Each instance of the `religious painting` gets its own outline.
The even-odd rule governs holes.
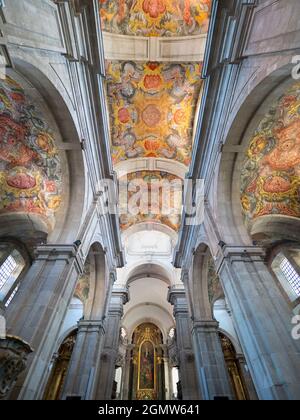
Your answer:
[[[296,83],[285,92],[274,104],[262,120],[252,138],[246,156],[241,177],[241,200],[243,212],[248,226],[252,220],[262,216],[274,214],[295,217],[300,217],[300,141],[300,83]]]
[[[137,327],[133,335],[133,348],[132,367],[131,371],[132,375],[131,382],[133,388],[130,391],[130,399],[145,400],[163,399],[165,386],[164,385],[164,365],[162,361],[163,357],[163,350],[162,345],[163,343],[162,334],[158,327],[151,323],[144,323]]]
[[[78,331],[76,330],[70,333],[65,339],[61,345],[55,358],[50,377],[47,384],[46,389],[43,400],[60,400],[62,396],[63,388],[72,355],[76,341]]]
[[[88,272],[85,268],[85,270],[82,276],[80,276],[79,280],[78,280],[74,294],[74,296],[81,300],[81,302],[85,303],[88,299],[90,290],[90,272]]]
[[[120,62],[107,62],[107,96],[110,113],[112,150],[113,163],[116,164],[122,161],[133,158],[161,158],[175,160],[187,166],[189,165],[191,157],[195,112],[201,88],[201,64],[175,64]]]
[[[33,213],[42,217],[51,230],[54,225],[54,214],[59,209],[62,199],[62,177],[60,161],[51,129],[35,105],[30,101],[22,87],[9,76],[0,80],[0,214],[21,212],[26,213]]]
[[[161,37],[166,36],[187,36],[203,34],[207,32],[210,18],[211,0],[109,0],[99,0],[102,29],[105,31],[124,35],[145,36],[157,36]]]
[[[140,354],[139,377],[139,389],[146,390],[150,390],[155,388],[155,382],[154,378],[155,368],[155,351],[153,343],[149,341],[146,341],[141,344]]]
[[[165,225],[177,232],[181,226],[182,203],[183,181],[176,176],[168,173],[156,171],[141,171],[139,172],[134,172],[120,178],[119,183],[119,193],[120,223],[121,230],[125,230],[136,224],[143,223],[157,223]]]

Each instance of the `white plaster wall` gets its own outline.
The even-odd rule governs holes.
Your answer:
[[[63,324],[60,331],[59,336],[60,338],[65,337],[70,330],[75,329],[77,326],[78,321],[83,317],[83,306],[82,302],[78,299],[77,298],[73,298],[70,305],[68,310]]]
[[[237,353],[241,353],[242,351],[240,347],[239,341],[236,333],[232,319],[228,311],[228,308],[224,299],[219,299],[221,300],[216,301],[214,305],[213,313],[215,318],[219,323],[219,328],[228,335],[236,349]]]

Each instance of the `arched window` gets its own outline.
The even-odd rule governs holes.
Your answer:
[[[288,281],[294,291],[299,298],[300,296],[300,276],[296,271],[293,266],[290,262],[285,256],[280,263],[280,268],[282,272]]]
[[[8,307],[11,302],[16,294],[19,288],[21,279],[21,275],[26,266],[26,262],[24,258],[20,252],[16,248],[12,248],[7,252],[2,252],[0,259],[0,301],[5,305],[3,306]]]
[[[288,256],[283,252],[279,252],[273,260],[271,266],[272,269],[284,290],[292,302],[298,301],[300,298],[300,276],[299,267],[295,264],[293,260],[288,258]]]

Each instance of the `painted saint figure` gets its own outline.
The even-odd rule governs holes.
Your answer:
[[[147,390],[154,389],[155,385],[154,376],[154,348],[152,342],[146,341],[141,345],[140,360],[140,384],[139,388]]]

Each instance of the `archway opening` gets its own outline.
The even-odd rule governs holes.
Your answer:
[[[44,396],[44,400],[60,400],[62,395],[63,389],[64,384],[72,354],[76,340],[77,336],[77,329],[71,332],[65,339],[61,345],[55,358],[53,364],[52,368],[52,372],[48,382]]]

